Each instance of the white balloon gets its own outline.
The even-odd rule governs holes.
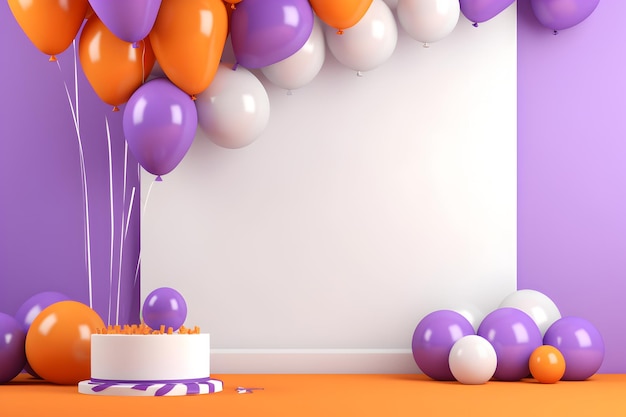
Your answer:
[[[367,71],[377,67],[389,59],[396,48],[398,35],[398,29],[392,12],[383,0],[374,0],[359,22],[350,28],[344,30],[342,34],[338,34],[336,29],[329,26],[325,26],[326,41],[333,56],[343,65],[356,71]]]
[[[311,82],[317,75],[320,71],[324,63],[326,47],[322,26],[319,20],[315,18],[311,34],[306,42],[301,49],[289,57],[274,64],[261,68],[261,72],[266,76],[269,81],[278,86],[288,90],[296,89],[304,86]]]
[[[476,306],[470,305],[469,304],[461,307],[451,309],[459,313],[467,319],[473,327],[476,332],[485,316],[485,314],[479,310]]]
[[[398,0],[397,13],[400,26],[414,39],[426,44],[438,41],[449,35],[455,28],[458,22],[460,15],[460,4],[459,0]]]
[[[557,320],[561,318],[561,314],[556,304],[546,295],[538,291],[529,289],[523,289],[513,292],[504,298],[499,307],[509,307],[516,308],[523,311],[529,315],[538,326],[543,336],[548,328]]]
[[[234,149],[243,147],[248,145],[258,138],[267,126],[270,114],[270,104],[268,95],[262,83],[248,70],[240,66],[235,69],[225,64],[220,64],[214,78],[208,88],[203,91],[196,96],[196,105],[198,113],[198,123],[200,128],[213,142],[222,147]]]
[[[497,356],[494,347],[483,337],[476,335],[467,335],[457,340],[452,347],[449,356],[449,364],[450,370],[455,379],[463,384],[474,385],[483,384],[489,381],[495,373],[497,365]]]

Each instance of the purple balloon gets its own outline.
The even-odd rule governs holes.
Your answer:
[[[526,377],[530,374],[529,363],[530,356],[535,349],[542,345],[542,334],[534,320],[526,313],[516,308],[504,307],[493,311],[485,317],[479,326],[477,334],[488,340],[495,349],[497,357],[497,366],[493,378],[504,381],[516,381]]]
[[[451,381],[455,379],[449,367],[449,354],[455,342],[465,336],[475,334],[473,326],[464,316],[457,312],[450,310],[437,310],[425,316],[418,324],[414,332],[412,340],[412,349],[413,357],[417,365],[423,373],[433,379],[441,381]]]
[[[162,324],[166,329],[170,327],[175,331],[179,329],[184,323],[187,313],[187,305],[182,295],[175,289],[168,287],[162,287],[154,290],[147,296],[142,308],[142,314],[143,320],[150,328],[158,330]]]
[[[106,27],[117,37],[128,42],[135,43],[147,37],[154,24],[161,4],[161,0],[88,0],[94,12]]]
[[[17,376],[22,370],[26,363],[25,344],[26,334],[23,330],[19,322],[13,317],[4,313],[0,313],[0,384],[8,382]]]
[[[169,173],[180,163],[192,144],[198,124],[197,113],[194,101],[184,92],[165,78],[157,78],[144,84],[133,93],[125,107],[123,117],[123,129],[130,150],[142,167],[152,174],[159,176]]]
[[[587,379],[598,371],[603,361],[605,352],[605,347],[603,339],[599,332],[588,320],[578,317],[568,316],[555,321],[546,331],[543,341],[544,344],[556,347],[562,354],[565,360],[566,366],[565,372],[562,378],[564,380],[581,381]]]
[[[314,20],[314,15],[310,3],[306,0],[246,0],[237,4],[236,8],[232,13],[230,29],[232,47],[238,64],[250,69],[265,67],[286,59],[302,48],[312,33]]]
[[[460,0],[460,5],[461,11],[465,17],[476,25],[481,22],[484,22],[493,18],[514,3],[514,0]]]
[[[20,323],[24,332],[27,333],[32,322],[43,309],[57,302],[71,300],[68,296],[59,292],[51,291],[47,291],[45,292],[41,292],[34,295],[29,298],[20,306],[15,315],[15,319]]]
[[[531,0],[531,6],[535,15],[541,24],[546,27],[555,31],[569,28],[578,24],[585,20],[595,9],[599,3],[599,0]]]

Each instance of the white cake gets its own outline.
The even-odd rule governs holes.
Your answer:
[[[162,396],[204,394],[221,391],[224,387],[221,381],[210,378],[210,334],[180,334],[92,334],[91,339],[91,380],[79,382],[79,393],[101,395],[144,396]]]

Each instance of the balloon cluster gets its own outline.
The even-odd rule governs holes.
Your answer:
[[[557,305],[544,294],[538,291],[526,289],[517,291],[506,297],[496,309],[484,317],[476,330],[470,321],[460,312],[452,310],[436,310],[427,315],[418,323],[412,338],[412,349],[414,360],[423,373],[433,379],[443,381],[456,380],[464,384],[482,384],[492,379],[503,381],[517,381],[530,376],[542,383],[554,383],[560,380],[581,381],[587,379],[597,372],[604,358],[604,342],[599,332],[588,320],[573,316],[562,317]]]
[[[413,38],[426,44],[441,40],[453,31],[462,13],[476,25],[493,18],[511,5],[515,0],[162,0],[117,1],[105,0],[8,0],[12,13],[23,30],[35,46],[53,60],[77,38],[80,63],[89,82],[98,96],[116,110],[125,103],[123,129],[129,148],[142,167],[157,177],[169,173],[180,163],[192,144],[197,127],[219,146],[235,149],[249,145],[262,133],[269,121],[269,100],[263,85],[249,70],[259,69],[270,82],[289,91],[301,87],[314,80],[324,63],[326,46],[340,63],[358,72],[371,70],[386,61],[394,52],[398,36],[398,28],[389,4],[396,2],[399,25]],[[533,10],[542,24],[556,31],[578,24],[593,12],[600,0],[531,0]],[[220,63],[229,33],[236,63],[230,66]],[[150,79],[154,71],[161,79]]]
[[[25,370],[33,376],[58,384],[74,384],[90,377],[91,335],[105,324],[95,311],[83,303],[71,300],[64,294],[52,291],[35,294],[24,302],[13,317],[5,313],[0,313],[0,383],[6,383]]]

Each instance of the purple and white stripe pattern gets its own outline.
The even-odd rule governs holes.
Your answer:
[[[78,384],[78,393],[97,395],[122,396],[178,396],[208,394],[219,392],[223,390],[223,383],[221,380],[210,378],[201,379],[170,381],[121,381],[94,379],[83,381]]]

